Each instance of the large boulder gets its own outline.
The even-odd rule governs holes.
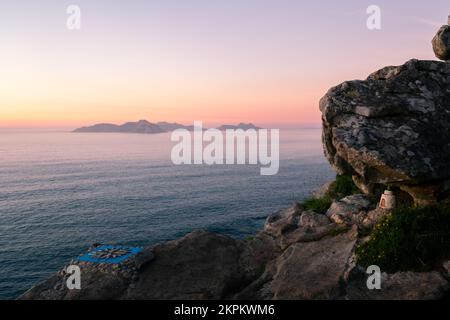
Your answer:
[[[353,228],[350,232],[333,237],[329,237],[320,241],[305,243],[298,243],[291,246],[276,260],[273,277],[268,286],[274,299],[337,299],[341,294],[341,280],[343,277],[356,242],[356,234]]]
[[[128,299],[222,299],[236,286],[244,279],[244,273],[239,264],[239,260],[242,248],[238,242],[230,238],[203,231],[196,231],[180,239],[154,247],[155,259],[146,268],[139,273],[139,280],[134,283],[121,298]]]
[[[330,89],[320,102],[323,122],[323,141],[326,157],[338,173],[352,175],[356,184],[366,193],[371,193],[388,185],[398,187],[410,195],[417,204],[429,204],[447,198],[450,190],[450,129],[450,64],[444,62],[411,60],[403,65],[386,67],[372,74],[365,80],[348,81]]]
[[[81,290],[69,290],[66,285],[68,274],[63,269],[45,281],[35,286],[19,298],[26,300],[65,300],[138,299],[223,299],[230,298],[241,291],[245,286],[260,277],[269,261],[273,260],[282,253],[272,237],[263,232],[255,236],[252,240],[242,241],[205,231],[195,231],[179,239],[143,249],[142,253],[119,264],[109,264],[74,261],[70,263],[80,266],[81,272]]]
[[[432,41],[433,49],[436,56],[438,58],[445,61],[450,60],[450,16],[449,18],[449,25],[445,25],[441,27],[435,36]]]
[[[349,224],[356,223],[361,213],[365,213],[371,206],[371,201],[364,195],[352,195],[342,199],[338,201],[333,201],[332,205],[328,210],[326,214],[332,221],[338,224]]]

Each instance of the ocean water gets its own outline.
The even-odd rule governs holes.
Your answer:
[[[132,245],[150,245],[182,236],[195,229],[205,229],[238,238],[246,238],[262,227],[268,215],[310,195],[311,191],[332,179],[334,174],[323,155],[319,129],[281,130],[280,143],[280,170],[276,176],[260,176],[259,166],[241,165],[218,166],[194,165],[174,166],[170,160],[171,143],[169,134],[146,135],[132,134],[80,134],[61,132],[38,133],[0,132],[0,299],[14,299],[33,285],[47,278],[71,259],[83,253],[93,243]]]

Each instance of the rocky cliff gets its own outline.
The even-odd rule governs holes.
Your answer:
[[[366,283],[369,274],[355,263],[355,247],[368,238],[360,231],[375,224],[387,213],[375,207],[365,195],[354,195],[335,202],[325,215],[302,209],[299,205],[275,213],[267,219],[264,229],[253,238],[242,241],[204,231],[196,231],[180,239],[145,249],[122,263],[112,264],[72,261],[81,268],[81,290],[69,290],[66,285],[68,275],[64,268],[49,279],[29,290],[19,299],[438,299],[444,297],[450,288],[448,280],[450,268],[420,274],[412,272],[389,274],[383,273],[383,290],[369,290]]]
[[[364,81],[348,81],[331,89],[320,102],[320,108],[323,114],[323,139],[326,156],[335,169],[340,173],[353,175],[354,180],[361,189],[368,193],[387,186],[397,187],[410,195],[418,205],[428,204],[447,199],[450,189],[450,132],[448,128],[450,124],[450,64],[444,62],[411,60],[401,66],[384,68],[372,74]]]

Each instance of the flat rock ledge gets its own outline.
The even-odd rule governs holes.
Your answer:
[[[408,273],[382,274],[382,290],[369,290],[366,285],[367,275],[363,269],[356,265],[354,252],[357,245],[364,241],[365,236],[359,234],[359,230],[375,225],[386,213],[372,207],[369,200],[363,195],[354,195],[335,202],[326,215],[304,210],[298,205],[280,211],[268,217],[264,228],[251,239],[238,240],[205,231],[195,231],[180,239],[146,248],[136,256],[121,263],[111,265],[72,261],[67,265],[76,264],[81,268],[81,290],[69,290],[66,285],[67,275],[64,268],[42,283],[37,285],[22,295],[19,299],[34,300],[51,300],[74,299],[86,300],[123,299],[224,299],[228,300],[239,299],[264,300],[277,299],[440,299],[449,293],[449,262],[439,270],[426,273]]]

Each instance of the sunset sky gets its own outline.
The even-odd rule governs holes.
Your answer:
[[[199,119],[208,125],[249,121],[261,125],[286,126],[321,122],[317,103],[330,87],[346,80],[365,78],[370,73],[386,65],[401,64],[411,58],[434,59],[430,41],[440,25],[445,24],[450,13],[450,2],[446,0],[413,1],[345,0],[312,1],[274,0],[160,0],[156,1],[56,0],[5,0],[0,2],[0,128],[24,128],[28,127],[69,128],[101,122],[119,123],[144,119],[151,121],[175,121],[187,124]],[[369,31],[366,27],[366,9],[372,3],[382,8],[382,31]],[[74,3],[81,8],[81,31],[71,31],[66,28],[66,7]]]

